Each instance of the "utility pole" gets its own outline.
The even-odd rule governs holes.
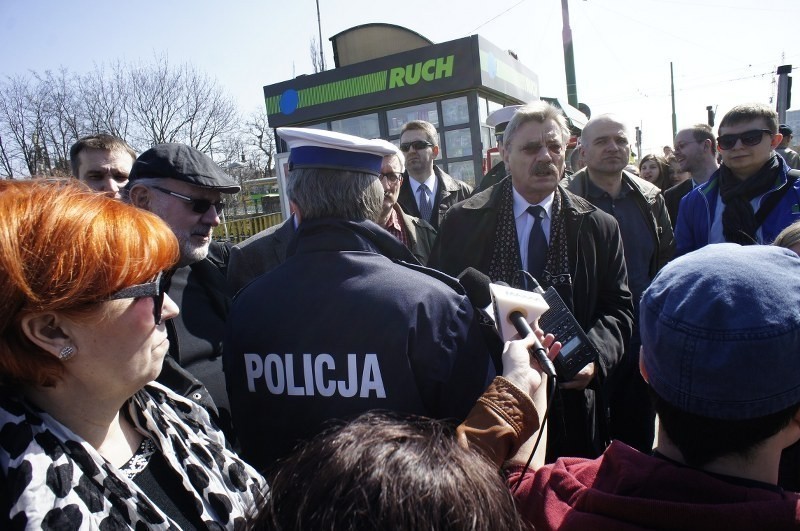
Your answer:
[[[320,65],[320,71],[324,71],[325,67],[323,49],[323,45],[321,29],[321,22],[319,6],[319,0],[316,0],[316,5],[318,21],[319,41]]]
[[[673,68],[673,64],[671,61],[670,64],[671,92],[672,114],[672,137],[674,138],[677,134],[677,123],[675,101],[674,76]]]
[[[792,79],[790,75],[792,69],[792,65],[783,65],[778,67],[777,71],[778,79],[778,95],[776,109],[780,123],[785,123],[786,119],[786,111],[791,107],[791,91]]]
[[[569,15],[568,0],[561,0],[562,8],[562,16],[563,24],[562,37],[564,54],[568,103],[573,107],[578,108],[578,104],[577,87],[575,71],[573,43],[572,33],[569,22]]]
[[[637,157],[637,161],[641,161],[642,155],[642,130],[640,126],[636,126],[635,129],[636,139]]]

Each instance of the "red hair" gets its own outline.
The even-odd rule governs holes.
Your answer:
[[[89,190],[74,180],[40,180],[20,181],[0,180],[0,211],[4,220],[0,224],[0,376],[5,382],[52,386],[64,371],[61,362],[29,340],[21,328],[21,317],[34,312],[60,312],[72,317],[92,315],[99,303],[120,289],[148,281],[158,273],[173,266],[179,257],[177,240],[167,225],[155,215]]]

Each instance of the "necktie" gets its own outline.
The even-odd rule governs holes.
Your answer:
[[[418,192],[420,196],[419,207],[421,220],[430,221],[431,213],[432,209],[431,204],[429,197],[429,190],[425,184],[421,184],[418,188]]]
[[[542,221],[546,213],[542,206],[529,206],[527,212],[532,215],[534,219],[534,223],[531,229],[528,244],[527,267],[529,273],[540,281],[546,263],[548,246],[544,231],[542,225]]]

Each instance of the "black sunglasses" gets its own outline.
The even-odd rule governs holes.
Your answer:
[[[720,149],[726,150],[731,149],[735,146],[738,140],[741,139],[743,145],[748,146],[754,146],[759,144],[762,140],[764,134],[768,134],[772,137],[775,133],[766,129],[754,129],[742,133],[734,134],[729,134],[721,135],[716,139]]]
[[[153,297],[154,306],[153,313],[156,326],[161,323],[162,311],[165,290],[164,287],[169,277],[160,271],[153,281],[147,283],[131,286],[123,289],[109,296],[107,300],[116,300],[130,298],[134,298]]]
[[[195,199],[158,186],[151,186],[155,189],[169,195],[173,196],[191,204],[192,211],[196,213],[205,214],[211,206],[214,206],[217,213],[221,213],[225,207],[225,203],[220,200],[213,202],[206,199]]]
[[[415,141],[406,143],[402,143],[398,146],[403,153],[408,152],[412,147],[415,151],[419,151],[435,145],[426,141],[419,140]]]
[[[391,173],[380,173],[379,176],[380,180],[385,178],[389,183],[394,183],[398,181],[402,176],[402,175],[398,173],[393,172]]]

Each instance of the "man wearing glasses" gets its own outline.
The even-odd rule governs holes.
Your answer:
[[[381,168],[380,179],[384,192],[382,208],[377,223],[401,242],[408,248],[421,264],[426,265],[437,231],[425,220],[406,214],[397,202],[403,180],[403,162],[401,153],[383,157]]]
[[[437,230],[444,213],[453,205],[469,197],[474,189],[468,184],[451,177],[434,164],[434,160],[440,155],[439,137],[434,124],[421,120],[414,120],[405,124],[401,130],[400,149],[405,155],[406,171],[403,176],[411,179],[405,179],[400,188],[399,203],[405,212],[429,222]]]
[[[169,225],[179,242],[180,258],[176,268],[163,283],[163,288],[181,310],[180,316],[167,322],[170,355],[179,365],[187,370],[199,381],[189,381],[166,364],[158,381],[178,392],[207,405],[200,382],[206,387],[219,411],[221,427],[229,429],[229,410],[221,357],[224,328],[231,302],[231,294],[225,277],[229,251],[225,245],[212,241],[212,231],[220,222],[220,215],[224,209],[223,194],[237,193],[240,189],[236,182],[223,172],[211,158],[199,151],[184,144],[169,143],[156,146],[141,154],[132,167],[127,188],[129,200],[132,204],[159,216]]]
[[[775,151],[783,137],[778,131],[778,114],[767,105],[755,103],[736,106],[725,115],[720,124],[717,141],[722,158],[722,164],[706,183],[686,195],[681,202],[675,230],[676,244],[676,255],[682,255],[711,243],[730,242],[745,245],[771,243],[781,230],[800,218],[800,183],[795,173]]]
[[[718,168],[716,140],[711,127],[706,124],[697,124],[691,127],[680,130],[675,137],[674,142],[675,149],[674,151],[675,157],[679,164],[681,172],[688,172],[692,177],[670,188],[663,193],[671,222],[674,227],[677,221],[680,200],[693,189],[699,185],[705,183]]]

